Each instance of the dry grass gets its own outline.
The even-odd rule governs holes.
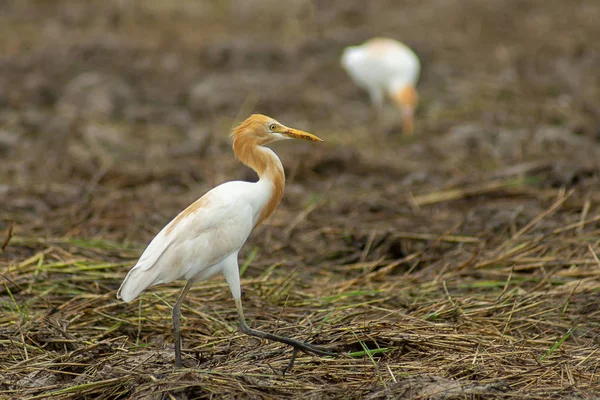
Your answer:
[[[257,256],[245,273],[243,283],[248,318],[254,326],[337,348],[340,358],[300,355],[290,375],[281,376],[292,352],[282,344],[261,343],[237,333],[234,307],[225,283],[220,280],[205,282],[193,288],[184,309],[183,335],[186,369],[174,370],[170,324],[170,309],[181,287],[174,285],[152,289],[138,301],[126,306],[114,298],[115,289],[140,250],[101,240],[64,239],[28,239],[14,236],[7,248],[13,261],[3,265],[3,359],[2,382],[5,395],[33,398],[100,398],[160,396],[277,398],[281,397],[384,397],[408,389],[413,397],[447,398],[498,397],[536,398],[590,396],[598,392],[598,328],[600,324],[600,264],[595,253],[599,240],[598,215],[591,215],[564,227],[548,231],[537,228],[572,198],[572,193],[559,193],[549,207],[511,235],[471,236],[451,231],[423,235],[373,232],[352,254],[327,242],[320,254],[351,254],[358,262],[341,264],[334,259],[306,265],[303,257],[282,267],[279,255]],[[391,241],[399,241],[426,245],[396,260],[379,255]],[[292,236],[316,235],[314,230],[304,227]],[[432,394],[432,387],[438,387],[442,393]],[[424,383],[417,380],[430,375]]]
[[[40,2],[9,2],[1,21],[21,26],[22,34],[2,37],[0,43],[10,57],[1,58],[0,131],[18,134],[17,145],[0,146],[0,279],[0,393],[2,398],[45,399],[329,398],[364,399],[597,398],[600,394],[600,258],[600,193],[598,187],[600,151],[593,133],[600,120],[593,105],[600,94],[590,73],[600,54],[596,43],[580,42],[598,29],[593,17],[600,9],[593,0],[565,10],[560,0],[546,7],[527,2],[477,1],[393,5],[387,0],[363,13],[361,2],[294,2],[294,18],[282,19],[292,9],[256,13],[255,5],[230,9],[227,2],[208,3],[203,10],[184,0],[164,9],[159,3],[61,1],[63,8]],[[281,376],[292,355],[288,346],[247,337],[237,332],[236,311],[226,283],[220,278],[194,285],[183,308],[182,330],[185,368],[174,370],[170,314],[182,282],[153,288],[129,305],[115,299],[115,290],[150,238],[180,210],[213,185],[234,178],[252,178],[232,157],[226,133],[239,111],[251,108],[325,137],[324,147],[278,146],[289,179],[283,202],[272,218],[255,232],[240,257],[244,306],[250,326],[337,349],[339,358],[299,354],[291,373]],[[410,140],[393,135],[372,136],[363,99],[336,64],[342,46],[381,33],[405,38],[425,58],[418,136]],[[86,71],[99,83],[90,90],[78,90],[73,79]],[[190,86],[208,81],[211,96],[190,101]],[[542,34],[550,21],[559,24],[566,32],[553,42]],[[30,19],[44,17],[49,25],[42,29]],[[516,13],[519,4],[533,8],[530,14]],[[302,29],[307,18],[315,32]],[[591,78],[583,85],[573,75]],[[565,64],[575,74],[564,76]]]

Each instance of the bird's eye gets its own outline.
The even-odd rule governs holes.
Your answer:
[[[269,130],[272,131],[276,131],[277,127],[277,125],[276,124],[272,124],[269,126]]]

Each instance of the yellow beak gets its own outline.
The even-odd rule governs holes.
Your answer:
[[[319,142],[323,142],[323,140],[316,136],[307,132],[306,132],[292,128],[287,128],[280,133],[284,136],[285,136],[296,139],[299,139]]]

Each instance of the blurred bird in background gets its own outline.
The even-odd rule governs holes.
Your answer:
[[[385,95],[401,110],[403,122],[403,134],[408,135],[414,134],[414,115],[418,102],[418,95],[416,87],[420,73],[420,62],[418,56],[407,46],[395,40],[387,38],[373,38],[358,46],[350,46],[345,49],[341,58],[341,64],[356,84],[368,92],[372,103],[379,118],[383,108]]]
[[[238,262],[238,253],[253,229],[269,217],[278,205],[283,195],[285,183],[284,169],[278,156],[264,145],[280,140],[293,138],[321,142],[321,139],[309,133],[287,127],[268,116],[256,114],[246,119],[232,133],[234,155],[243,163],[258,173],[259,180],[255,183],[238,181],[224,183],[211,190],[183,211],[161,230],[148,246],[134,267],[128,272],[116,296],[129,303],[150,286],[182,279],[187,282],[172,311],[176,366],[182,366],[180,328],[180,310],[182,302],[193,284],[220,272],[224,274],[235,300],[241,331],[246,334],[284,343],[294,347],[294,352],[288,369],[292,364],[297,350],[326,356],[333,353],[313,345],[285,337],[249,328],[245,321],[241,300],[241,292]]]

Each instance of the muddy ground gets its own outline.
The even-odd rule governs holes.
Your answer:
[[[600,397],[600,260],[600,192],[598,188],[600,161],[600,3],[594,0],[271,1],[267,0],[192,1],[3,0],[0,10],[0,241],[5,247],[0,257],[0,392],[3,398],[58,399],[327,398],[367,399],[594,398]],[[334,348],[340,357],[299,355],[291,372],[281,375],[292,354],[286,346],[238,334],[234,303],[222,277],[197,284],[187,297],[182,325],[185,369],[174,369],[169,310],[182,286],[181,282],[149,289],[139,300],[127,305],[115,298],[116,289],[147,243],[173,216],[213,186],[232,179],[254,180],[253,173],[233,159],[228,135],[232,125],[256,111],[324,138],[325,144],[284,142],[273,146],[286,168],[287,188],[281,205],[268,222],[256,230],[241,253],[243,297],[249,325]],[[415,137],[402,136],[398,114],[388,106],[381,129],[373,126],[367,96],[352,84],[338,63],[343,48],[374,36],[392,36],[411,46],[423,60]]]

